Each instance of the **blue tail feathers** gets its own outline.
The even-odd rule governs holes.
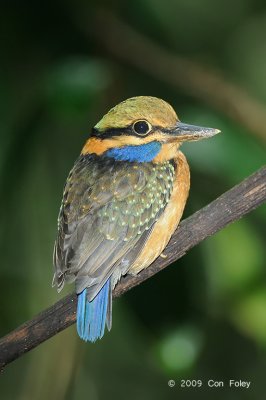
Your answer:
[[[77,316],[77,331],[81,339],[87,341],[94,342],[98,339],[103,337],[106,324],[110,331],[111,325],[111,291],[110,278],[102,288],[96,296],[92,301],[88,301],[87,296],[87,289],[85,289],[78,295]]]

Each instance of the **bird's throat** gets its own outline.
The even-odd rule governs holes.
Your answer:
[[[156,141],[155,141],[141,145],[132,145],[110,149],[105,153],[107,157],[111,157],[118,161],[141,162],[150,162],[158,155],[161,150],[161,143]]]

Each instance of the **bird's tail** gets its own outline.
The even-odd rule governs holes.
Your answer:
[[[98,339],[103,337],[105,328],[105,323],[109,331],[111,328],[112,314],[112,295],[110,277],[109,279],[102,288],[96,296],[92,301],[88,301],[87,296],[87,289],[85,289],[78,295],[77,316],[77,331],[81,339],[87,341],[94,342]]]

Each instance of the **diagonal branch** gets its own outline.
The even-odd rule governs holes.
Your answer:
[[[213,235],[220,230],[229,224],[239,219],[266,201],[266,166],[259,170],[225,193],[211,203],[194,214],[182,222],[172,237],[164,252],[167,257],[163,258],[159,257],[149,268],[143,271],[136,277],[129,276],[123,277],[113,293],[114,298],[119,297],[127,291],[136,286],[160,271],[184,255],[188,251],[206,238]],[[68,327],[75,322],[76,316],[76,295],[72,294],[67,296],[29,321],[28,321],[4,337],[0,341],[0,369],[6,365],[37,346],[41,343]]]

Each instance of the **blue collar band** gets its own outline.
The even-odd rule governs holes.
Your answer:
[[[113,158],[118,161],[142,162],[148,162],[152,161],[161,150],[161,143],[156,141],[155,141],[141,145],[132,145],[116,148],[109,149],[105,154],[109,157]]]

